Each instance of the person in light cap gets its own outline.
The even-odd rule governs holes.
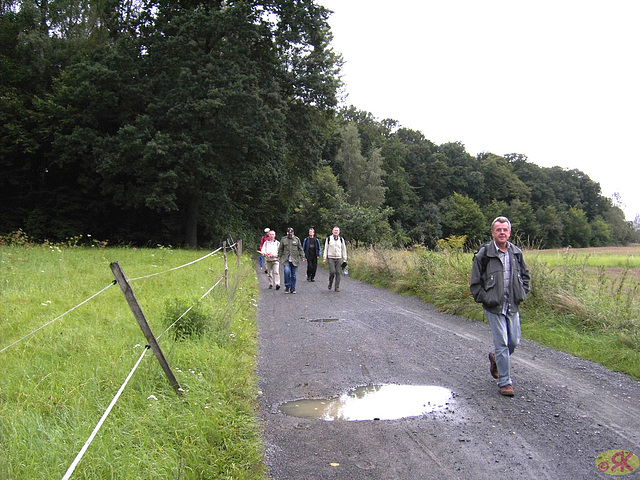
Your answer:
[[[302,248],[302,243],[298,237],[294,235],[294,231],[292,227],[287,228],[287,236],[281,239],[278,251],[278,256],[284,267],[285,287],[285,293],[296,294],[297,271],[300,263],[305,261],[304,252]]]
[[[276,231],[271,230],[268,235],[268,240],[264,242],[261,251],[265,258],[265,265],[267,269],[269,281],[269,289],[271,289],[275,286],[276,291],[280,289],[280,281],[278,251],[280,242],[276,238]]]
[[[269,236],[270,229],[271,228],[267,227],[264,229],[264,233],[260,241],[258,250],[261,252],[264,242],[268,240]],[[266,273],[268,273],[264,263],[264,256],[260,253],[259,259],[259,263],[261,271],[262,269]]]

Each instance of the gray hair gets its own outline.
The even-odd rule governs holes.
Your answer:
[[[503,216],[499,216],[495,218],[491,224],[491,231],[495,230],[494,229],[494,225],[497,223],[507,223],[509,227],[509,230],[511,230],[511,223],[509,219],[507,217]]]

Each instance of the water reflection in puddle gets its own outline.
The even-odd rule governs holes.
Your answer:
[[[279,410],[286,415],[309,419],[358,421],[365,420],[390,420],[418,416],[429,413],[446,411],[449,407],[453,394],[449,389],[436,386],[393,385],[368,385],[351,390],[334,399],[315,400],[307,399],[290,402],[280,405]]]

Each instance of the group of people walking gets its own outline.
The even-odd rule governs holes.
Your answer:
[[[336,226],[332,230],[332,234],[325,239],[324,246],[316,236],[314,227],[310,228],[307,237],[302,241],[296,236],[293,227],[288,227],[286,236],[282,237],[280,241],[276,239],[276,231],[266,228],[260,242],[260,268],[264,270],[269,279],[269,289],[280,290],[280,263],[283,267],[285,293],[296,294],[298,268],[303,262],[307,263],[306,277],[308,282],[315,282],[315,278],[318,264],[318,259],[322,257],[322,264],[328,263],[330,275],[329,280],[329,291],[335,284],[335,291],[340,293],[340,270],[347,267],[347,250],[344,238],[340,236],[340,228]]]
[[[519,305],[525,300],[530,289],[530,275],[521,250],[509,241],[511,233],[511,223],[507,217],[499,216],[491,224],[492,239],[481,247],[474,255],[469,288],[475,301],[481,304],[492,333],[494,348],[489,354],[489,372],[496,381],[501,395],[511,397],[515,394],[511,377],[511,358],[521,339],[521,331]],[[280,289],[280,262],[284,267],[285,293],[296,293],[297,270],[302,262],[307,262],[307,281],[314,282],[317,268],[317,260],[322,256],[322,263],[329,265],[329,279],[328,288],[340,292],[340,270],[347,267],[347,251],[345,241],[340,235],[340,228],[335,226],[322,245],[313,228],[309,228],[309,234],[302,242],[294,234],[293,228],[287,228],[287,235],[278,242],[275,231],[266,228],[260,244],[260,254],[265,258],[266,272],[269,276],[269,288]]]

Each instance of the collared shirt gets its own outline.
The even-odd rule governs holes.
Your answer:
[[[503,272],[504,294],[504,305],[503,314],[507,315],[509,307],[509,290],[511,274],[511,266],[509,248],[507,243],[507,248],[506,252],[502,252],[496,243],[496,247],[498,254],[503,266]]]

